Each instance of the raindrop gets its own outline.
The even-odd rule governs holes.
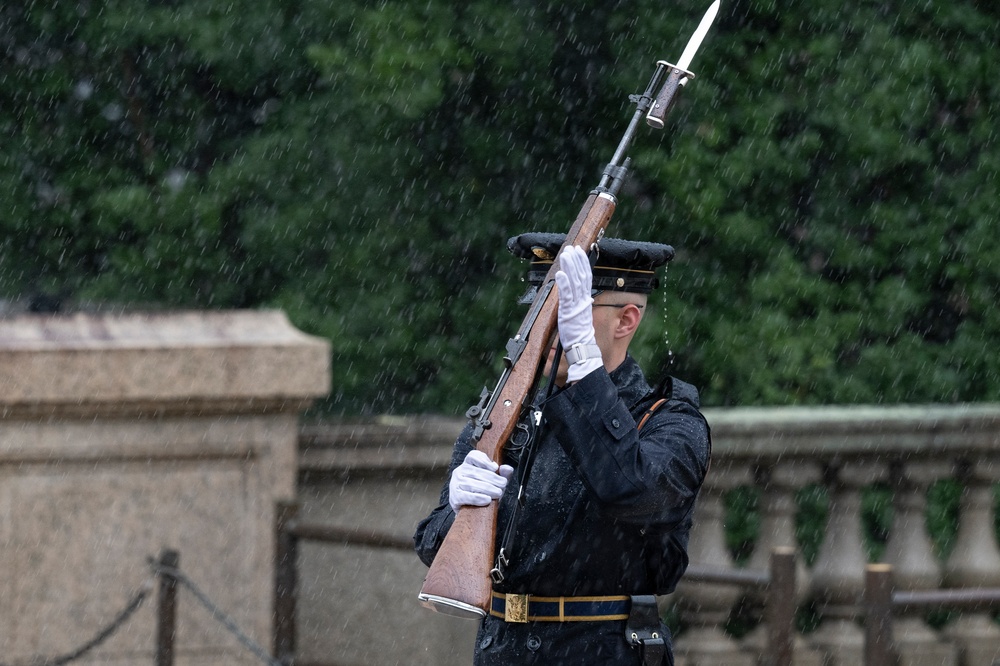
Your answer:
[[[124,108],[120,105],[115,103],[106,105],[100,114],[107,120],[112,122],[116,122],[120,120],[124,117]]]
[[[85,101],[93,95],[95,88],[92,82],[88,80],[81,80],[74,86],[73,95],[77,100]]]

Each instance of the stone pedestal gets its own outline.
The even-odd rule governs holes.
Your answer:
[[[180,552],[180,568],[254,640],[271,649],[275,501],[295,499],[298,414],[313,399],[329,391],[329,344],[299,333],[279,311],[116,315],[24,316],[0,321],[0,555],[0,652],[6,661],[23,662],[65,654],[92,639],[139,590],[154,581],[146,559],[169,547]],[[177,601],[176,664],[251,664],[259,662],[182,587]],[[153,664],[155,633],[155,586],[144,606],[87,657],[90,664]]]

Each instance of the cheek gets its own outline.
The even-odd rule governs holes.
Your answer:
[[[614,309],[608,308],[601,308],[602,313],[594,317],[594,323],[595,335],[598,345],[606,349],[606,345],[613,340],[617,322],[617,318],[613,316],[608,316],[608,311]]]

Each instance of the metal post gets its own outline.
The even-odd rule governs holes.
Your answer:
[[[895,666],[898,662],[894,649],[892,631],[892,567],[887,564],[871,564],[866,567],[864,597],[865,621],[865,666]]]
[[[297,552],[298,538],[290,531],[299,511],[299,504],[280,502],[276,507],[275,544],[274,633],[274,654],[276,659],[286,666],[293,664],[295,649],[295,624],[297,581]]]
[[[766,611],[768,638],[767,655],[764,663],[771,666],[791,666],[793,659],[794,649],[796,598],[796,553],[794,548],[786,547],[778,547],[773,550],[770,559],[770,583],[766,598]]]
[[[176,606],[177,582],[175,576],[168,571],[161,571],[159,577],[155,666],[174,666],[174,645],[176,633]],[[164,569],[175,570],[179,567],[179,552],[172,550],[166,549],[161,552],[160,564]]]

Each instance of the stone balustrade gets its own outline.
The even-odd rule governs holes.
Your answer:
[[[892,493],[892,519],[881,560],[892,566],[897,590],[965,589],[1000,585],[1000,550],[997,543],[994,485],[1000,478],[1000,407],[994,405],[914,407],[848,407],[710,410],[708,416],[713,429],[713,464],[697,509],[690,550],[691,562],[719,567],[735,565],[725,540],[724,496],[735,488],[752,484],[759,493],[760,532],[747,566],[762,569],[773,547],[796,546],[796,497],[804,488],[819,485],[828,497],[827,521],[818,554],[809,568],[800,557],[798,601],[814,605],[820,625],[799,638],[795,650],[795,663],[840,666],[863,663],[864,631],[858,620],[869,554],[864,537],[862,494],[876,484]],[[743,592],[737,588],[684,580],[674,597],[684,629],[676,642],[677,661],[688,666],[750,666],[763,651],[759,630],[738,639],[721,631]],[[895,640],[902,665],[976,666],[992,664],[1000,655],[1000,629],[988,613],[967,613],[935,629],[922,615],[907,614],[895,621]],[[958,514],[958,530],[949,554],[943,558],[935,549],[927,521],[927,497],[931,484],[950,478],[963,488]]]
[[[700,500],[690,546],[691,563],[715,568],[737,566],[726,539],[731,493],[747,486],[757,494],[758,535],[744,568],[764,570],[772,549],[798,546],[799,498],[804,488],[823,490],[828,502],[822,541],[814,558],[797,557],[797,597],[801,608],[815,608],[818,626],[798,636],[794,644],[795,663],[811,666],[852,666],[863,663],[864,632],[858,617],[869,553],[864,537],[862,496],[873,483],[892,495],[894,517],[881,558],[892,565],[897,589],[916,591],[942,587],[958,589],[1000,585],[1000,554],[995,537],[994,485],[1000,477],[1000,405],[706,409],[713,432],[713,463]],[[309,662],[336,653],[352,664],[376,653],[391,662],[444,665],[468,663],[476,623],[438,615],[418,607],[415,597],[426,569],[411,554],[363,547],[306,545],[301,552],[298,655]],[[386,419],[373,423],[317,426],[302,432],[299,491],[305,519],[347,527],[373,528],[405,536],[436,502],[454,438],[464,423],[459,419]],[[726,623],[739,601],[755,594],[751,588],[687,578],[662,604],[683,625],[675,643],[678,666],[755,666],[763,661],[765,637],[761,627],[736,637]],[[987,612],[966,612],[939,627],[930,627],[919,614],[896,618],[895,635],[903,665],[979,666],[993,663],[1000,654],[1000,630]],[[941,479],[955,480],[964,488],[958,513],[958,528],[946,558],[934,549],[925,518],[928,486]]]
[[[95,631],[148,576],[145,557],[167,547],[178,547],[186,566],[262,645],[271,636],[275,502],[295,499],[308,522],[409,538],[417,521],[435,506],[461,419],[384,418],[373,422],[298,427],[298,412],[329,386],[329,345],[295,331],[280,312],[13,317],[0,322],[0,461],[2,465],[0,556],[7,576],[0,588],[0,647],[13,660],[66,652]],[[714,460],[699,503],[689,550],[693,566],[738,567],[731,544],[733,497],[756,497],[757,530],[751,553],[738,564],[748,570],[763,570],[775,548],[800,548],[803,489],[821,489],[828,504],[815,557],[797,557],[795,601],[817,620],[792,643],[795,662],[809,666],[852,666],[863,661],[864,633],[858,618],[867,562],[872,558],[863,505],[874,483],[891,502],[892,519],[879,549],[898,589],[914,594],[933,589],[969,590],[1000,586],[995,487],[1000,480],[1000,405],[706,409],[713,430]],[[412,553],[372,545],[303,544],[299,552],[296,663],[402,663],[440,666],[468,663],[476,624],[423,610],[415,599],[426,570]],[[678,666],[755,666],[765,660],[761,627],[733,632],[732,610],[760,605],[760,587],[710,582],[690,575],[662,605],[682,625],[675,644]],[[922,612],[902,612],[894,621],[895,646],[903,665],[977,666],[995,663],[1000,655],[1000,632],[991,612],[974,608],[930,626]],[[182,663],[245,663],[238,641],[192,612],[178,618]],[[151,650],[151,616],[138,617],[99,650],[104,663],[141,663]],[[927,527],[928,491],[943,480],[961,491],[948,548],[935,544]]]

